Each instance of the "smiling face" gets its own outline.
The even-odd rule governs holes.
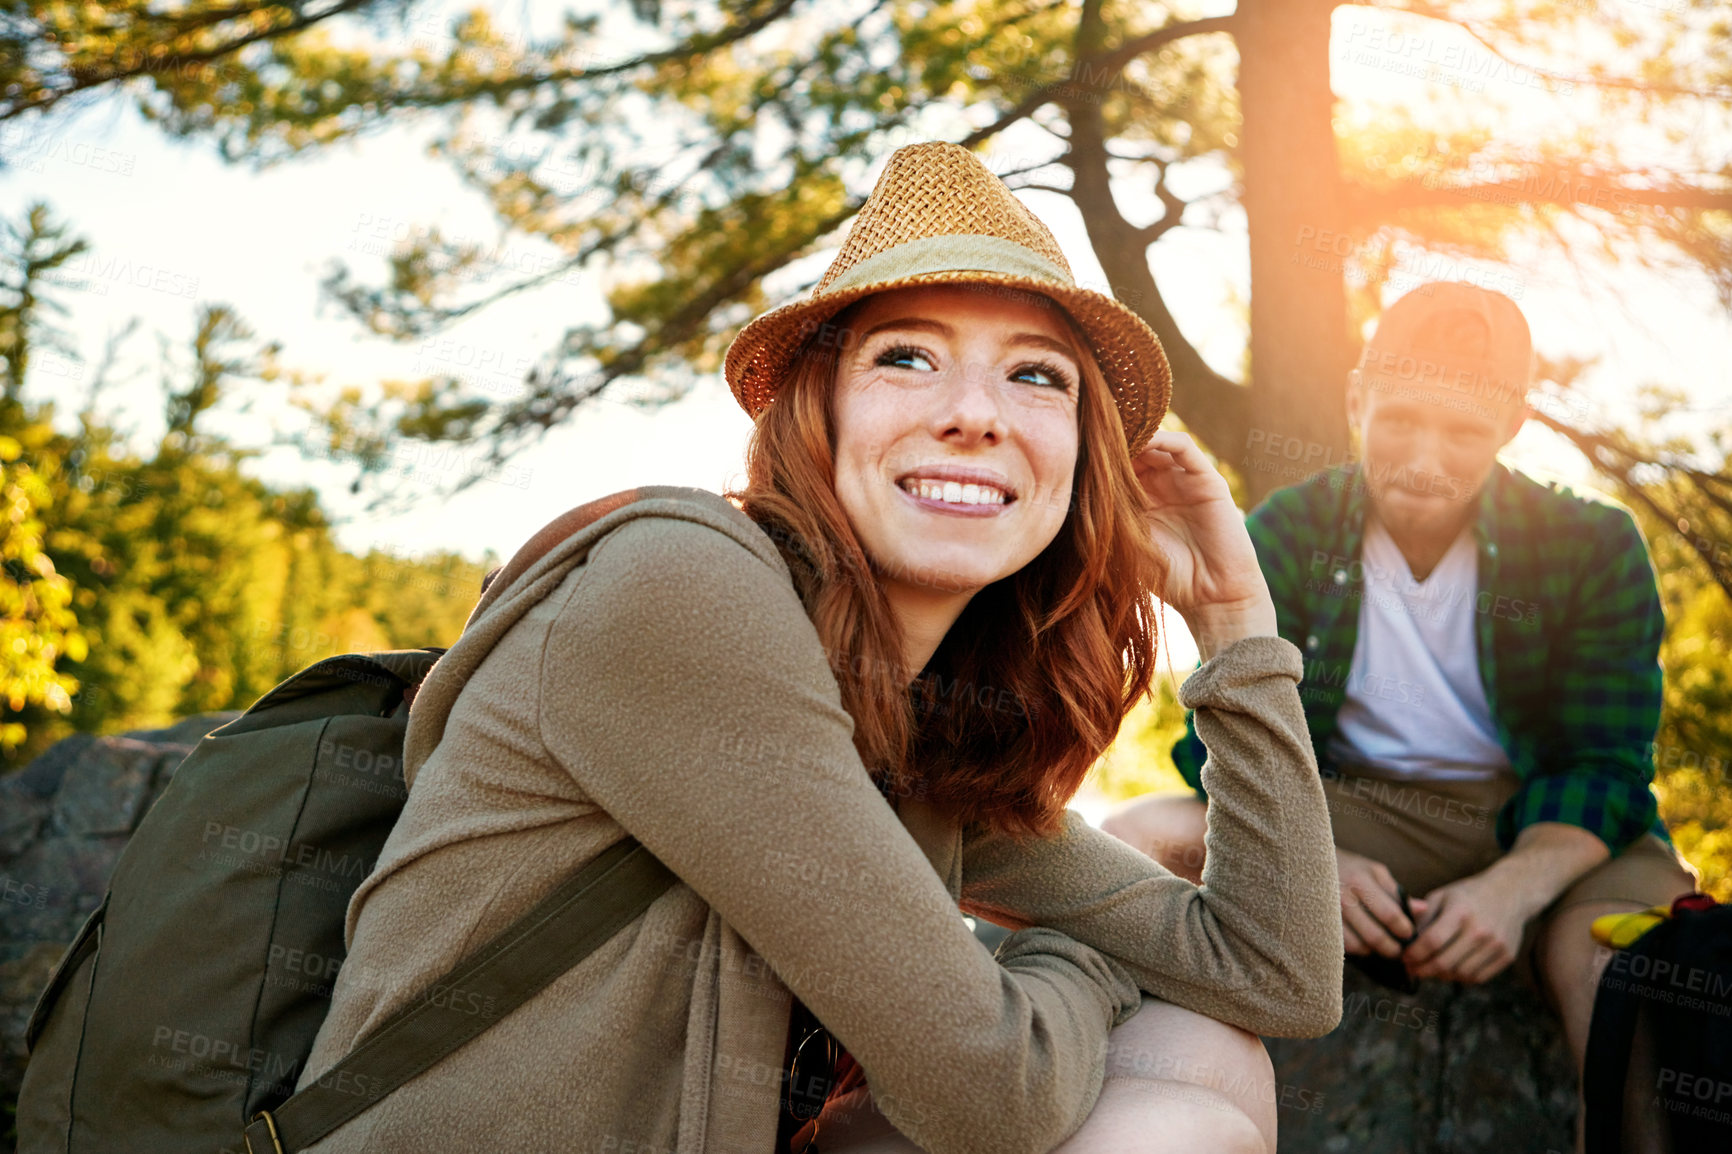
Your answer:
[[[1059,305],[1026,295],[986,293],[962,284],[895,289],[868,297],[851,314],[833,393],[836,494],[882,582],[904,594],[952,596],[972,593],[1023,568],[1053,541],[1065,520],[1078,458],[1078,393],[1081,377],[1073,338]]]

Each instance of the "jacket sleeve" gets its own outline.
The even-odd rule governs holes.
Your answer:
[[[1209,755],[1201,771],[1212,798],[1207,814],[1206,855],[1201,887],[1175,875],[1127,844],[1091,826],[1072,810],[1060,835],[1018,842],[971,824],[964,832],[962,905],[1003,925],[1046,925],[1093,947],[1131,972],[1142,989],[1164,1000],[1266,1036],[1317,1036],[1334,1029],[1341,1015],[1342,940],[1336,863],[1326,802],[1296,689],[1302,667],[1296,647],[1274,636],[1240,639],[1207,662],[1180,687]]]
[[[1002,945],[997,960],[972,935],[942,880],[872,781],[852,743],[852,725],[821,643],[785,573],[722,531],[686,521],[643,517],[598,542],[549,630],[541,668],[540,739],[586,793],[737,930],[859,1061],[882,1111],[899,1130],[934,1154],[979,1150],[1046,1152],[1080,1127],[1100,1093],[1108,1030],[1140,1006],[1141,992],[1126,970],[1051,927],[1025,930]]]
[[[1323,572],[1327,572],[1327,553],[1301,547],[1317,535],[1299,528],[1305,513],[1306,490],[1297,485],[1274,492],[1246,516],[1246,527],[1276,609],[1278,635],[1299,646],[1303,643],[1305,583],[1318,577],[1321,557]],[[1184,732],[1177,740],[1171,753],[1176,769],[1199,797],[1207,801],[1207,789],[1201,780],[1201,768],[1208,753],[1197,733],[1194,715],[1187,712]],[[1308,558],[1306,565],[1299,564],[1302,555]]]

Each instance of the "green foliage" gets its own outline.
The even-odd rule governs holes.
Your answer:
[[[45,518],[52,515],[50,487],[36,471],[20,459],[24,446],[14,437],[0,433],[0,577],[0,698],[14,717],[30,705],[64,714],[71,710],[71,694],[78,690],[78,681],[55,666],[62,653],[74,661],[85,656],[85,641],[71,607],[73,588],[43,549]],[[8,752],[26,740],[26,726],[10,717],[0,724],[0,749]]]
[[[1659,574],[1668,626],[1661,657],[1666,670],[1665,703],[1655,746],[1656,788],[1664,820],[1681,852],[1700,871],[1702,888],[1724,902],[1732,902],[1732,668],[1726,657],[1732,650],[1732,603],[1691,545],[1691,530],[1642,517]],[[1714,538],[1721,550],[1732,550],[1732,536]]]
[[[5,702],[4,754],[15,765],[72,730],[105,732],[164,724],[191,713],[245,707],[281,679],[323,657],[350,650],[452,644],[477,596],[485,567],[451,553],[409,561],[376,551],[357,557],[340,550],[313,491],[274,489],[240,472],[249,454],[206,430],[211,415],[239,385],[276,378],[275,346],[259,344],[245,324],[223,305],[201,307],[186,363],[162,363],[165,432],[147,455],[130,451],[95,409],[94,393],[72,432],[57,431],[53,403],[32,405],[10,394],[0,400],[0,460],[5,461],[0,589],[0,699]],[[0,255],[29,285],[0,304],[0,330],[15,335],[11,352],[23,364],[44,285],[22,271],[21,244]],[[53,230],[41,205],[18,236],[36,245]]]
[[[1154,693],[1137,703],[1126,716],[1114,742],[1091,769],[1089,783],[1107,800],[1116,803],[1150,792],[1168,792],[1189,789],[1172,762],[1171,749],[1184,730],[1184,711],[1177,701],[1174,678],[1162,676],[1156,680]]]

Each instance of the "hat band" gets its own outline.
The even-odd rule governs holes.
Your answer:
[[[821,289],[817,296],[933,272],[974,271],[1054,281],[1065,287],[1075,287],[1069,272],[1023,245],[997,236],[972,234],[949,234],[916,239],[901,244],[858,262]]]

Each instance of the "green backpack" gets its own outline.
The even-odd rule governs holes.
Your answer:
[[[343,957],[345,910],[360,881],[370,873],[407,797],[401,770],[409,700],[443,649],[418,649],[336,656],[302,670],[199,742],[140,824],[118,860],[108,891],[56,968],[26,1028],[29,1059],[18,1102],[19,1151],[290,1154],[316,1141],[499,1020],[636,918],[675,877],[629,836],[588,863],[544,900],[374,1030],[316,1083],[293,1093],[324,1016]],[[524,569],[521,552],[506,572]]]

